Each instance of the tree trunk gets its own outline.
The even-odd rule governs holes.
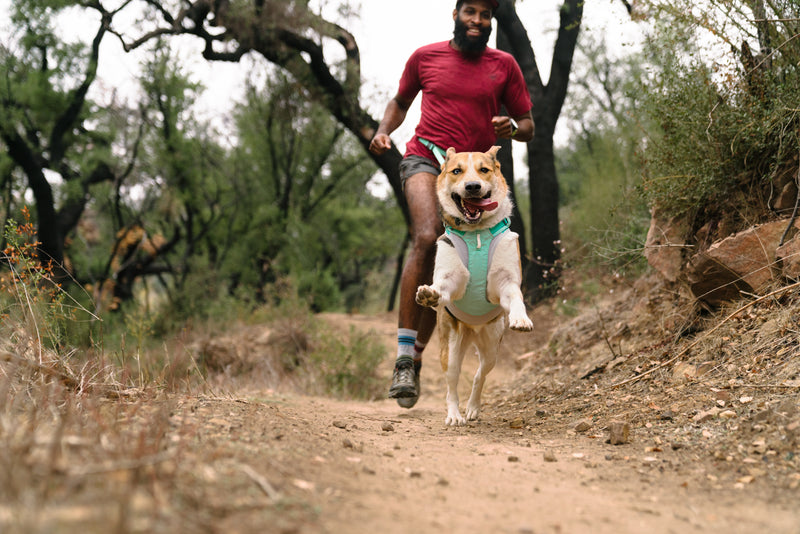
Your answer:
[[[501,0],[496,15],[498,25],[507,36],[509,45],[523,72],[533,103],[533,115],[535,126],[535,136],[528,144],[532,249],[530,267],[523,272],[523,283],[527,297],[535,302],[552,293],[557,287],[558,269],[560,257],[560,239],[558,209],[558,188],[553,149],[553,138],[557,121],[566,96],[570,71],[582,18],[583,0],[565,0],[560,10],[560,25],[552,59],[550,79],[546,86],[542,81],[530,40],[514,8],[513,0]]]
[[[515,174],[513,154],[514,143],[510,140],[506,139],[500,139],[496,142],[502,149],[498,152],[498,159],[501,165],[501,169],[510,189],[512,198],[514,200],[511,224],[511,230],[515,232],[519,235],[519,243],[521,259],[521,264],[523,272],[528,271],[529,257],[527,247],[527,240],[524,222],[517,201],[518,197],[515,184]],[[498,49],[511,53],[511,46],[507,36],[502,28],[498,28],[497,41],[497,45]]]

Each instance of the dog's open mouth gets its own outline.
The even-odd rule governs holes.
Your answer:
[[[492,211],[498,207],[498,202],[491,199],[490,193],[482,198],[463,198],[459,195],[453,192],[452,198],[464,216],[466,221],[471,223],[479,220],[484,211]]]

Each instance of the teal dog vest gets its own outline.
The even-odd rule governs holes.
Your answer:
[[[459,320],[468,324],[477,325],[483,324],[499,316],[503,311],[501,307],[488,301],[487,294],[487,279],[495,248],[498,242],[496,238],[509,230],[510,221],[507,217],[490,229],[463,231],[447,226],[445,230],[446,236],[454,247],[462,262],[467,268],[469,272],[469,279],[464,296],[446,307],[449,313]]]

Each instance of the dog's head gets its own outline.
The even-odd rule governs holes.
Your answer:
[[[494,146],[487,152],[465,152],[457,153],[453,147],[448,149],[437,184],[437,193],[444,222],[452,227],[462,229],[473,229],[490,227],[511,214],[512,206],[506,182],[500,170],[500,165],[495,156],[500,147]]]

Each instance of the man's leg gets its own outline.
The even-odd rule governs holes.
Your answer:
[[[398,351],[394,374],[389,396],[398,399],[398,403],[403,407],[409,408],[415,404],[419,395],[419,373],[421,366],[421,353],[431,336],[436,322],[435,310],[417,305],[415,300],[416,290],[419,285],[431,283],[436,249],[436,240],[443,230],[439,219],[436,192],[436,175],[426,172],[419,172],[406,179],[404,191],[408,202],[411,221],[410,230],[411,244],[401,277],[398,328]]]

